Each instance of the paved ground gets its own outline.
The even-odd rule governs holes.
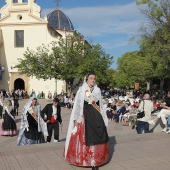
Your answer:
[[[170,158],[169,153],[170,139],[170,135],[162,133],[155,133],[139,135],[136,135],[136,131],[131,129],[130,127],[125,127],[120,124],[116,124],[113,122],[109,122],[108,133],[109,131],[110,141],[109,143],[110,147],[110,158],[108,164],[100,167],[100,170],[110,170],[114,169],[119,170],[161,170],[170,170]],[[20,147],[16,146],[17,140],[17,136],[13,137],[6,137],[0,136],[0,170],[73,170],[90,169],[86,168],[72,166],[65,162],[63,155],[65,137],[67,132],[67,128],[70,114],[70,110],[62,108],[62,116],[64,125],[62,129],[60,129],[60,138],[61,142],[57,143],[44,144],[38,145],[24,146]],[[40,100],[42,107],[49,101],[47,100]],[[20,115],[16,118],[17,120],[17,125],[19,129],[20,123]],[[24,100],[20,102],[20,108],[22,109],[24,104],[26,101]]]

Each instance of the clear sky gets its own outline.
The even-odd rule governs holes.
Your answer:
[[[139,35],[139,29],[142,24],[145,20],[135,4],[135,0],[76,0],[62,0],[59,4],[59,8],[70,18],[73,24],[75,29],[79,32],[84,35],[87,40],[95,44],[97,43],[101,44],[104,50],[109,54],[114,57],[114,62],[111,68],[116,68],[116,63],[118,58],[122,56],[125,52],[130,51],[138,50],[139,49],[138,45],[134,43],[132,44],[129,40],[134,36]],[[56,4],[55,0],[36,0],[36,3],[42,7],[42,17],[46,12],[47,14],[52,11],[56,8]],[[0,8],[4,5],[6,0],[0,0]]]

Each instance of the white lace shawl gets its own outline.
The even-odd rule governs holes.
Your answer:
[[[23,134],[25,130],[25,129],[29,129],[29,126],[27,118],[27,112],[29,109],[31,105],[31,103],[34,97],[31,97],[27,103],[25,105],[21,115],[21,123],[20,130],[19,132],[17,145],[20,145],[20,142],[22,138]],[[46,136],[48,136],[47,125],[42,118],[40,113],[41,113],[40,103],[39,105],[37,102],[36,108],[37,106],[38,120],[38,132],[44,132],[42,133]]]
[[[75,101],[74,103],[73,110],[72,110],[69,124],[68,129],[66,140],[65,147],[65,157],[66,157],[70,140],[72,131],[73,131],[74,126],[74,122],[75,120],[79,123],[81,123],[83,118],[83,114],[84,100],[86,100],[85,91],[88,90],[90,91],[90,89],[87,83],[86,84],[86,80],[85,79],[83,85],[79,88],[75,97]],[[101,109],[101,113],[102,115],[106,126],[108,126],[108,119],[106,115],[106,112],[103,111],[103,105],[102,101],[101,92],[99,88],[95,84],[94,89],[92,92],[94,96],[94,98],[96,102],[99,101],[100,109]]]

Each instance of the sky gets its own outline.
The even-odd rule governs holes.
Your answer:
[[[114,57],[114,62],[111,67],[112,68],[116,69],[117,65],[117,59],[122,56],[125,52],[138,50],[139,46],[134,42],[132,43],[130,40],[131,38],[140,34],[139,30],[141,26],[145,21],[145,19],[139,10],[135,3],[135,0],[75,0],[62,0],[59,3],[59,8],[69,17],[73,24],[75,30],[79,32],[84,35],[86,40],[95,44],[99,43],[107,53]],[[41,6],[42,10],[42,17],[50,12],[56,9],[57,3],[53,0],[36,0],[36,3]],[[0,0],[0,8],[4,5],[6,0]]]

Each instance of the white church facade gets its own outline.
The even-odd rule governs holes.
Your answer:
[[[53,11],[49,14],[43,18],[41,18],[41,7],[36,4],[35,0],[6,0],[6,5],[1,8],[0,11],[1,16],[0,21],[0,89],[4,89],[8,91],[19,89],[23,89],[29,93],[33,90],[37,93],[43,91],[47,97],[49,91],[52,93],[57,92],[58,94],[62,91],[66,92],[66,86],[65,81],[52,79],[46,80],[39,80],[34,77],[29,77],[25,75],[21,75],[18,70],[14,67],[18,62],[18,58],[24,58],[23,54],[26,52],[27,48],[34,50],[43,44],[46,45],[50,44],[53,41],[57,41],[61,38],[64,38],[68,35],[74,35],[75,32],[72,24],[70,20],[61,10],[57,9]]]

